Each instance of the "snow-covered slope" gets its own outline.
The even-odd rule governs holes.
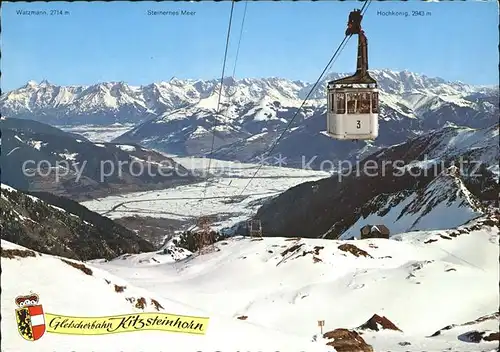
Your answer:
[[[346,239],[360,236],[360,231],[363,226],[383,224],[389,228],[392,234],[418,230],[437,230],[451,228],[461,225],[483,214],[482,206],[467,189],[460,178],[458,168],[454,167],[444,171],[424,188],[415,191],[407,190],[391,194],[380,194],[365,204],[359,211],[360,217],[352,226],[340,235],[341,239]]]
[[[216,97],[203,99],[198,103],[173,111],[168,111],[161,116],[138,126],[117,139],[119,141],[139,143],[173,153],[188,155],[207,153],[211,145],[210,131],[215,124],[216,137],[214,157],[229,160],[252,160],[267,149],[273,143],[277,133],[281,133],[313,85],[307,85],[300,90],[296,82],[289,83],[289,89],[285,89],[284,80],[277,80],[257,90],[247,90],[248,80],[227,82],[233,84],[231,93],[223,97],[224,107],[216,114]],[[498,95],[496,91],[455,82],[447,82],[438,78],[431,78],[406,71],[374,70],[372,75],[380,82],[380,120],[381,124],[380,135],[375,145],[380,147],[402,142],[409,137],[415,136],[423,130],[440,127],[449,122],[472,127],[486,127],[495,122],[498,107],[490,102],[491,98]],[[311,99],[295,119],[276,151],[287,156],[289,165],[296,164],[304,156],[309,157],[315,155],[320,159],[335,160],[355,157],[366,147],[366,143],[343,145],[321,134],[325,129],[325,102],[326,82],[343,75],[331,74],[320,85]],[[300,155],[296,155],[297,145],[301,145]]]
[[[132,231],[115,223],[109,219],[92,212],[76,202],[49,194],[37,194],[41,199],[12,188],[2,183],[0,193],[0,226],[2,239],[15,242],[41,252],[60,255],[77,259],[112,258],[124,253],[136,253],[153,250],[155,247]]]
[[[64,261],[59,258],[31,252],[33,256],[24,248],[2,240],[2,312],[2,352],[91,351],[98,352],[121,351],[161,351],[165,349],[182,352],[208,350],[230,350],[257,349],[261,347],[290,350],[296,348],[309,351],[327,351],[326,346],[298,337],[278,331],[267,330],[256,325],[205,311],[196,307],[196,302],[181,303],[182,297],[169,293],[154,292],[141,288],[91,265],[85,264],[83,268],[73,267],[83,264],[75,261]],[[157,312],[210,318],[206,335],[197,335],[152,331],[115,334],[99,336],[76,336],[46,333],[40,340],[33,342],[26,341],[18,334],[14,312],[17,307],[14,300],[17,296],[31,293],[38,293],[45,312],[70,316],[105,316],[143,312]],[[134,306],[141,297],[146,301],[145,309],[139,309]],[[8,252],[14,249],[22,251],[17,253]],[[157,310],[152,299],[159,303]],[[82,272],[90,268],[90,275]]]
[[[499,237],[498,218],[484,217],[456,229],[401,234],[390,240],[378,239],[350,241],[269,238],[259,241],[237,237],[215,244],[216,251],[174,262],[162,254],[137,255],[123,256],[110,261],[95,260],[84,264],[93,274],[87,275],[57,258],[46,255],[9,258],[10,252],[2,250],[2,348],[6,351],[48,351],[73,349],[80,344],[93,351],[155,351],[167,346],[175,351],[218,350],[274,350],[334,351],[324,347],[328,340],[321,338],[317,321],[325,320],[324,333],[338,328],[357,329],[375,314],[386,317],[401,330],[363,330],[362,338],[377,351],[444,351],[450,349],[457,352],[494,351],[499,341],[465,342],[475,329],[485,336],[498,331],[498,253]],[[83,337],[47,334],[35,343],[25,341],[15,332],[14,297],[31,292],[38,293],[46,312],[80,316],[98,316],[138,312],[126,298],[146,298],[146,311],[155,311],[151,298],[161,304],[160,312],[211,317],[206,336],[157,332],[138,332],[116,335]],[[19,248],[2,240],[2,249]],[[114,285],[125,286],[122,292],[116,292]]]
[[[129,86],[123,82],[109,82],[101,83],[90,86],[60,86],[54,85],[45,80],[39,84],[30,80],[26,85],[18,89],[3,94],[0,100],[2,116],[26,118],[32,118],[43,122],[55,124],[69,124],[76,122],[81,124],[106,121],[109,125],[115,122],[137,122],[138,119],[152,116],[148,108],[142,93],[135,88]]]
[[[465,127],[449,126],[422,135],[405,143],[389,147],[379,153],[375,153],[364,160],[364,162],[373,161],[380,165],[392,165],[396,167],[403,168],[405,173],[409,173],[416,176],[434,176],[439,174],[439,170],[448,165],[453,165],[458,167],[461,177],[470,191],[482,200],[498,201],[499,183],[500,174],[498,163],[500,156],[500,144],[499,135],[500,125],[497,123],[487,128],[481,129],[474,129]]]
[[[40,83],[32,81],[17,89],[3,94],[0,100],[2,115],[13,117],[19,114],[33,114],[42,112],[46,117],[78,116],[84,114],[115,113],[126,107],[140,113],[160,113],[189,106],[216,110],[220,83],[216,80],[181,80],[173,77],[170,81],[154,83],[144,86],[131,86],[124,82],[104,82],[89,86],[58,86],[45,80]],[[300,81],[292,81],[282,78],[266,78],[256,79],[248,78],[236,80],[228,76],[224,81],[223,93],[227,103],[228,97],[232,104],[243,106],[249,103],[257,103],[254,108],[247,111],[260,112],[256,115],[256,119],[271,118],[275,109],[272,101],[278,101],[285,106],[296,106],[308,94],[313,84]],[[424,95],[436,97],[443,96],[440,101],[450,101],[451,97],[478,92],[489,92],[487,88],[477,87],[459,82],[449,82],[439,78],[433,78],[407,71],[398,72],[390,70],[372,70],[371,74],[375,77],[386,94],[402,94],[405,101],[415,109],[429,101],[418,97]],[[311,99],[324,99],[326,82],[347,75],[347,73],[333,73],[324,78]],[[266,117],[266,108],[269,112]]]

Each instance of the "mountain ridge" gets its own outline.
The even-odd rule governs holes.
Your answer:
[[[317,158],[310,166],[319,169],[322,161],[334,162],[361,159],[378,150],[418,136],[427,131],[438,129],[449,124],[474,128],[485,128],[497,122],[499,94],[497,87],[477,86],[414,73],[409,71],[371,70],[372,76],[378,81],[380,90],[379,137],[374,141],[349,142],[334,140],[326,135],[326,82],[347,74],[332,73],[322,80],[302,109],[297,111],[313,85],[302,81],[292,81],[277,77],[261,79],[253,78],[235,79],[227,76],[220,106],[218,106],[220,81],[214,80],[182,80],[174,78],[169,81],[140,86],[131,86],[123,82],[107,82],[86,86],[55,86],[45,81],[41,84],[29,83],[23,88],[3,94],[0,98],[0,107],[4,116],[11,117],[28,118],[59,125],[134,123],[132,129],[112,141],[118,143],[135,144],[166,153],[182,156],[206,156],[210,153],[212,158],[232,161],[257,162],[283,132],[283,137],[273,152],[287,158],[287,166],[299,167],[303,158]]]
[[[468,190],[462,181],[457,167],[451,165],[450,169],[445,169],[424,188],[413,191],[406,190],[398,192],[378,195],[367,202],[360,210],[360,216],[356,223],[338,235],[335,234],[336,224],[321,237],[326,238],[337,237],[341,240],[359,236],[361,227],[367,224],[375,224],[382,223],[390,228],[392,233],[398,233],[414,231],[439,230],[456,227],[485,214],[485,209],[481,204]]]
[[[217,79],[201,80],[172,78],[168,81],[163,81],[137,86],[128,84],[123,81],[102,82],[91,85],[56,85],[45,80],[38,84],[33,80],[21,87],[2,94],[0,100],[2,116],[13,117],[24,114],[30,116],[41,113],[46,121],[53,115],[57,119],[68,115],[97,114],[104,112],[115,113],[126,113],[126,108],[137,109],[132,115],[147,114],[142,118],[137,118],[134,122],[144,121],[151,114],[159,114],[198,103],[212,95],[217,95],[220,83]],[[459,82],[451,82],[438,77],[430,77],[413,73],[406,70],[398,72],[384,69],[370,71],[379,82],[380,89],[388,93],[405,93],[432,92],[436,94],[449,94],[483,92],[491,89],[486,86],[475,86]],[[225,92],[239,99],[260,99],[266,96],[283,100],[303,100],[312,88],[312,83],[275,77],[234,79],[232,76],[224,78]],[[311,97],[312,100],[324,98],[327,81],[348,75],[347,73],[330,73],[322,81]],[[129,121],[131,116],[125,116],[119,118]]]

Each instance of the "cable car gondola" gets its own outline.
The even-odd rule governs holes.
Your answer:
[[[378,134],[378,95],[377,82],[369,75],[368,68],[367,39],[361,27],[361,21],[363,16],[358,9],[351,12],[349,16],[348,26],[346,30],[346,35],[358,34],[358,45],[357,68],[354,75],[329,82],[327,88],[328,107],[327,116],[327,134],[334,139],[345,140],[373,140],[377,138]]]

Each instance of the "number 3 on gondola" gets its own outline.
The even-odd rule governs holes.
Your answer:
[[[368,71],[367,39],[361,27],[362,15],[359,10],[354,10],[349,17],[348,29],[346,35],[358,34],[358,55],[356,73],[353,75],[328,82],[327,89],[327,134],[334,139],[345,140],[375,140],[378,136],[378,126],[379,100],[377,84],[376,80],[371,77]]]

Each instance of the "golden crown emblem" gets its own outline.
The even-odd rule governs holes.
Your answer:
[[[15,302],[18,307],[22,308],[28,306],[33,306],[38,304],[39,302],[39,296],[36,294],[31,294],[29,295],[19,296],[15,298]]]

